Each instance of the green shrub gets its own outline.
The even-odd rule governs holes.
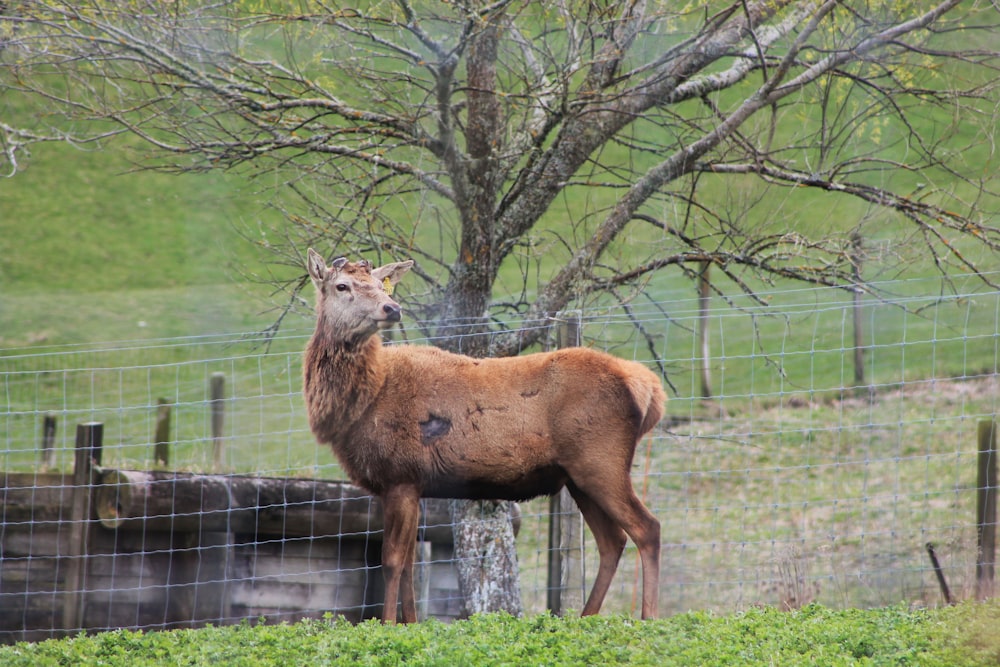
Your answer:
[[[275,625],[243,623],[235,626],[147,633],[124,630],[0,648],[0,664],[18,666],[105,665],[109,666],[172,665],[254,666],[329,665],[416,666],[509,665],[579,666],[584,665],[825,665],[909,665],[952,667],[996,665],[1000,659],[1000,604],[965,603],[954,608],[912,610],[903,606],[878,609],[837,611],[813,604],[795,612],[782,612],[772,608],[753,608],[739,614],[718,616],[705,612],[692,612],[648,623],[622,616],[558,618],[545,614],[516,619],[504,614],[484,615],[451,624],[430,621],[409,626],[385,626],[375,621],[354,625],[334,619]]]

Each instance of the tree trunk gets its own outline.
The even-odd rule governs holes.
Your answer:
[[[447,164],[454,183],[462,226],[461,246],[448,289],[444,325],[440,333],[446,338],[445,346],[472,356],[482,357],[489,353],[489,322],[486,314],[496,276],[495,204],[503,180],[502,165],[494,151],[500,140],[502,112],[496,98],[496,67],[499,35],[496,23],[488,23],[471,39],[467,62],[469,122],[465,132],[469,159]],[[452,508],[459,586],[463,596],[466,615],[499,611],[520,615],[522,610],[512,518],[512,503],[493,501],[454,501]]]
[[[469,501],[457,500],[452,502],[453,527],[459,586],[464,602],[464,615],[502,611],[517,615],[523,614],[518,578],[518,568],[512,522],[512,503],[507,501]]]

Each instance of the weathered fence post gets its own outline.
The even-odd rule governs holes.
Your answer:
[[[224,418],[225,407],[224,403],[225,385],[225,375],[221,372],[215,372],[211,375],[210,383],[211,426],[213,447],[213,459],[216,472],[221,470],[225,454],[224,450],[225,444],[223,436]]]
[[[710,274],[711,262],[705,261],[700,264],[698,279],[698,339],[701,361],[700,377],[701,381],[701,397],[708,399],[712,397],[710,364],[710,348],[708,326],[710,290]]]
[[[927,542],[925,546],[927,551],[940,588],[946,604],[950,606],[953,603],[950,590],[947,584],[946,579],[935,552],[933,543]]]
[[[557,348],[576,347],[582,345],[582,317],[580,311],[573,311],[560,315],[556,331]]]
[[[547,607],[553,614],[560,615],[570,608],[582,609],[584,595],[583,521],[582,516],[567,489],[563,489],[550,498],[547,598]],[[560,318],[557,330],[557,343],[560,348],[580,345],[582,341],[582,321],[579,311]]]
[[[82,626],[85,599],[88,550],[90,536],[90,526],[93,510],[92,500],[93,496],[95,468],[100,465],[102,453],[103,424],[99,422],[89,422],[77,425],[74,464],[72,480],[72,503],[70,517],[68,563],[64,587],[65,599],[63,610],[63,628],[68,631],[79,630]]]
[[[54,467],[55,463],[55,453],[54,444],[57,424],[55,415],[48,413],[43,417],[43,434],[41,446],[41,462],[42,468],[46,470]]]
[[[997,420],[983,420],[978,423],[978,459],[976,519],[978,537],[977,541],[976,588],[977,599],[982,600],[992,597],[993,593],[995,566],[997,511]]]
[[[861,270],[863,258],[863,237],[856,231],[851,234],[850,241],[850,257],[852,265],[852,274],[855,284],[853,290],[853,359],[855,387],[862,387],[865,381],[864,364],[863,329],[862,305],[863,293],[861,289]]]
[[[429,619],[432,571],[432,543],[422,540],[418,536],[416,547],[416,553],[414,569],[415,588],[417,600],[417,609],[418,619]]]
[[[156,417],[155,428],[154,460],[156,465],[164,467],[169,466],[170,434],[170,428],[171,406],[166,398],[159,398]]]

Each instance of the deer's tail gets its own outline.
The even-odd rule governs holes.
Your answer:
[[[643,372],[630,375],[628,379],[628,386],[641,416],[637,436],[637,440],[653,429],[662,418],[664,414],[667,397],[657,376],[646,368],[642,368]]]

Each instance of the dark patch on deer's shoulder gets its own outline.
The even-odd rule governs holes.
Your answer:
[[[431,444],[434,440],[443,436],[450,432],[452,426],[451,422],[448,418],[430,414],[426,420],[419,423],[421,434],[421,441],[426,446]]]

